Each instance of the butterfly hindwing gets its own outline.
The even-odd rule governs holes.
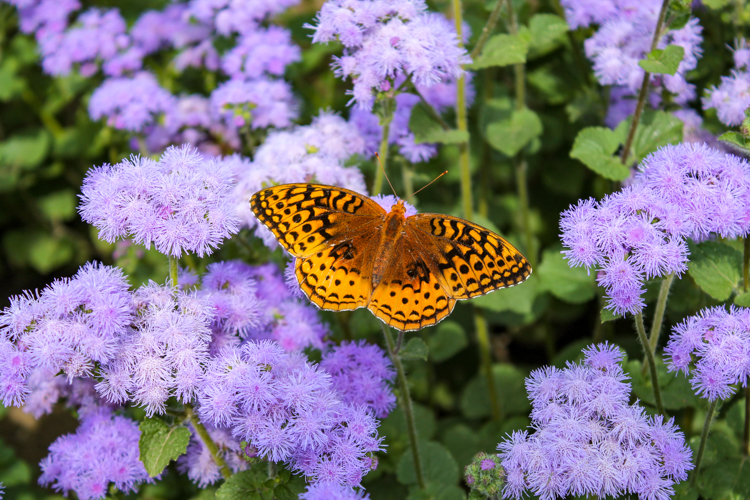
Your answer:
[[[267,188],[254,194],[250,201],[254,215],[273,232],[280,244],[296,257],[306,257],[316,254],[323,248],[357,234],[361,227],[384,220],[385,211],[374,201],[353,191],[336,187],[313,184],[285,184]]]
[[[407,219],[406,227],[410,235],[416,240],[422,254],[431,256],[443,282],[448,288],[451,296],[457,299],[466,299],[486,294],[491,291],[512,286],[522,282],[531,274],[531,268],[528,262],[516,249],[500,236],[480,226],[459,218],[438,214],[418,214]]]

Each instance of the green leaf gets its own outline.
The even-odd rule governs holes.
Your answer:
[[[527,280],[519,285],[509,288],[498,290],[476,298],[472,299],[472,304],[476,306],[496,312],[511,311],[522,315],[531,314],[534,302],[539,293],[538,289],[539,281],[538,277],[533,273]]]
[[[402,409],[398,406],[389,416],[382,420],[381,426],[379,430],[381,435],[385,435],[390,439],[402,439],[406,442],[408,430],[405,417]],[[431,409],[418,403],[414,402],[413,407],[414,420],[418,431],[419,438],[427,440],[432,438],[437,429],[436,417]]]
[[[6,487],[10,487],[19,485],[30,484],[32,477],[32,472],[30,466],[24,461],[16,458],[14,462],[3,469],[0,473],[0,482]]]
[[[0,101],[7,101],[19,94],[23,92],[27,85],[25,80],[18,76],[18,60],[14,58],[6,58],[0,65]]]
[[[525,63],[529,45],[527,38],[519,35],[500,34],[492,36],[488,39],[481,53],[473,63],[465,66],[467,69],[474,70],[495,66],[504,66],[515,64]]]
[[[422,339],[418,337],[414,337],[407,342],[406,345],[401,348],[398,353],[399,357],[404,360],[426,360],[428,356],[428,347]]]
[[[467,336],[463,328],[459,323],[452,321],[444,321],[439,324],[435,333],[430,336],[428,342],[430,356],[432,360],[439,363],[450,358],[465,348],[468,344]]]
[[[655,357],[657,376],[661,390],[663,406],[668,410],[679,410],[684,408],[701,406],[700,399],[695,395],[688,379],[681,373],[669,372],[661,357]],[[650,375],[644,377],[642,373],[643,365],[640,360],[631,360],[626,363],[625,370],[630,376],[634,394],[643,401],[651,405],[656,405]]]
[[[622,134],[604,127],[585,127],[577,135],[570,153],[571,157],[579,160],[589,168],[598,174],[610,180],[621,181],[627,178],[630,174],[629,168],[622,164],[619,158],[612,156],[624,140]]]
[[[459,478],[459,469],[455,460],[448,450],[442,444],[435,442],[429,442],[420,440],[418,443],[423,472],[425,480],[429,482],[433,482],[445,485],[452,485],[457,483]],[[399,461],[396,470],[398,481],[403,484],[414,484],[417,482],[413,459],[413,454],[408,448]]]
[[[469,136],[468,132],[453,129],[445,130],[430,114],[422,103],[417,103],[412,110],[409,122],[409,127],[415,136],[415,143],[433,143],[456,144],[468,142]]]
[[[261,492],[264,488],[264,483],[268,478],[266,473],[260,471],[260,467],[253,467],[251,469],[239,472],[226,479],[224,483],[216,492],[215,500],[262,500]]]
[[[656,49],[647,54],[647,58],[639,61],[639,66],[649,73],[656,74],[663,74],[674,75],[677,71],[678,67],[684,56],[684,48],[677,45],[669,45],[664,49]]]
[[[559,16],[552,14],[536,14],[531,19],[529,23],[530,38],[529,45],[530,51],[534,58],[550,52],[560,45],[569,29],[568,24]]]
[[[699,287],[706,293],[717,300],[724,301],[729,298],[741,276],[742,256],[741,252],[723,243],[716,241],[708,241],[698,244],[690,243],[690,260],[688,264],[689,273]]]
[[[530,404],[528,400],[524,383],[525,373],[510,364],[494,364],[492,368],[496,397],[501,403],[501,410],[505,415],[516,414],[526,414],[530,409]],[[489,399],[486,377],[480,373],[467,384],[461,397],[460,406],[463,413],[467,418],[476,419],[487,417],[491,415],[491,405]]]
[[[406,498],[406,500],[467,500],[464,492],[458,485],[450,485],[434,482],[428,482],[426,486],[425,490],[420,489],[417,485],[413,485],[410,489],[409,494]]]
[[[39,198],[37,202],[41,212],[52,221],[66,221],[72,219],[76,214],[76,207],[78,200],[74,192],[69,189],[63,189]]]
[[[732,149],[738,149],[742,154],[746,155],[750,155],[750,139],[738,132],[729,131],[725,133],[718,137],[718,140],[724,143],[729,145]]]
[[[521,110],[513,110],[509,119],[494,122],[489,124],[487,127],[486,135],[490,145],[507,156],[511,157],[516,155],[519,151],[542,133],[542,123],[537,114],[529,109],[525,108]]]
[[[487,444],[482,441],[479,434],[462,422],[450,428],[442,434],[442,442],[450,451],[457,461],[460,467],[469,464],[474,455],[480,451],[483,451]],[[490,445],[491,449],[494,446]]]
[[[31,169],[37,167],[45,159],[50,143],[49,135],[42,129],[30,132],[11,135],[8,139],[0,143],[0,167],[3,175],[8,168],[25,169]]]
[[[171,460],[175,460],[186,452],[191,433],[187,428],[180,426],[170,426],[156,418],[146,418],[139,426],[141,433],[139,441],[140,459],[151,477],[155,477],[161,473]]]
[[[546,290],[562,301],[577,304],[587,302],[595,296],[596,286],[595,274],[589,272],[583,267],[571,267],[561,254],[562,246],[557,245],[543,251],[541,263],[535,271],[539,274],[539,291]]]
[[[654,152],[661,147],[670,144],[677,144],[682,142],[684,123],[678,118],[669,112],[661,111],[648,111],[643,114],[641,122],[637,129],[633,142],[630,160],[634,163],[638,163],[650,154]]]
[[[72,260],[75,255],[75,247],[71,240],[64,236],[55,236],[43,231],[23,230],[7,231],[3,239],[3,244],[6,254],[11,262],[18,267],[30,266],[42,274],[46,274]]]
[[[609,309],[603,308],[600,313],[601,323],[605,323],[611,321],[622,318],[624,316],[620,315],[615,315],[613,311]]]
[[[750,292],[746,292],[737,295],[734,300],[734,304],[741,307],[750,307]]]

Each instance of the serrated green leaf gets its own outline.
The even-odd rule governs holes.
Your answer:
[[[429,353],[432,360],[439,363],[450,358],[466,347],[468,344],[467,336],[463,328],[459,323],[451,321],[443,321],[437,327],[435,333],[430,336],[428,341]]]
[[[525,63],[528,50],[529,43],[526,38],[519,35],[499,34],[493,36],[488,39],[481,53],[472,64],[466,65],[467,69],[475,70],[495,66],[504,66],[515,64]]]
[[[146,418],[139,426],[141,434],[139,441],[140,459],[150,476],[155,477],[161,473],[171,460],[175,460],[186,452],[190,437],[190,431],[182,426],[170,426],[156,418]]]
[[[568,24],[560,16],[552,14],[536,14],[530,19],[529,24],[530,39],[529,44],[530,56],[537,57],[545,54],[553,50],[560,45],[569,29]]]
[[[741,307],[750,307],[750,292],[746,292],[737,295],[734,300],[734,304]]]
[[[620,315],[615,315],[613,311],[609,309],[603,308],[600,313],[601,323],[605,323],[611,321],[622,318],[624,316]]]
[[[501,289],[473,299],[472,300],[473,305],[496,312],[511,311],[523,315],[532,313],[532,307],[536,298],[539,294],[538,287],[538,277],[533,273],[527,280],[520,284],[511,288]]]
[[[411,339],[399,350],[398,355],[402,360],[426,360],[429,352],[427,346],[423,340],[417,336]]]
[[[422,103],[419,103],[412,108],[409,123],[409,128],[414,133],[415,139],[415,143],[433,143],[456,144],[467,142],[469,138],[468,132],[453,129],[449,130],[445,130],[430,114]]]
[[[741,275],[742,253],[723,243],[716,241],[707,241],[699,244],[690,243],[690,260],[688,264],[689,273],[698,286],[706,293],[715,299],[721,301],[727,300],[730,296]]]
[[[736,148],[742,153],[746,155],[750,155],[750,138],[745,137],[741,133],[737,132],[730,131],[725,133],[718,137],[718,140],[729,145],[732,148]]]
[[[587,302],[595,296],[596,286],[595,274],[589,272],[583,267],[571,267],[561,254],[562,246],[556,246],[543,251],[541,262],[535,270],[539,277],[539,291],[548,291],[562,301],[576,304]]]
[[[677,71],[678,67],[684,56],[684,48],[677,45],[669,45],[664,49],[656,49],[646,55],[646,59],[639,60],[639,66],[649,73],[656,74],[663,74],[674,75]]]
[[[541,134],[543,129],[541,121],[536,113],[527,108],[523,108],[525,109],[512,111],[510,118],[503,120],[490,123],[487,127],[486,135],[490,145],[507,156],[513,157],[524,147]]]
[[[268,478],[267,474],[254,467],[248,470],[238,472],[227,479],[221,487],[216,492],[215,500],[262,500],[261,492],[266,489],[264,483]]]
[[[683,132],[684,122],[672,114],[664,111],[648,111],[643,114],[641,121],[636,131],[629,160],[633,163],[639,163],[647,156],[663,146],[670,144],[677,144],[683,141]]]
[[[528,400],[524,383],[525,373],[512,365],[504,364],[494,364],[492,368],[494,385],[497,399],[502,402],[501,409],[504,415],[517,414],[526,414],[530,409],[530,404]],[[477,374],[465,387],[461,397],[460,407],[464,415],[468,418],[476,419],[491,416],[491,409],[486,379],[483,374]]]
[[[420,440],[418,443],[422,465],[423,474],[426,481],[446,485],[452,485],[457,483],[459,478],[459,469],[455,460],[448,450],[441,443]],[[413,484],[417,482],[414,466],[413,455],[411,450],[406,450],[399,461],[396,470],[397,477],[399,482],[406,485]]]
[[[608,179],[619,181],[626,179],[630,174],[629,168],[622,164],[620,159],[612,156],[624,140],[623,135],[616,130],[614,131],[604,127],[585,127],[577,135],[570,153],[571,157],[580,161],[589,168],[598,174]]]

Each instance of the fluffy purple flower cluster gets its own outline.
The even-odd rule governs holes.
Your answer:
[[[137,491],[136,484],[151,480],[139,458],[139,443],[140,433],[137,423],[123,416],[114,416],[108,411],[100,411],[90,414],[84,415],[75,434],[62,435],[49,448],[50,454],[39,463],[43,473],[38,480],[40,484],[53,487],[57,491],[67,493],[73,489],[80,500],[102,499],[107,495],[109,484],[113,483],[116,488],[125,493]]]
[[[470,62],[470,58],[459,42],[455,29],[447,19],[440,14],[427,12],[427,4],[422,0],[329,0],[324,4],[317,17],[317,26],[309,26],[315,30],[313,42],[324,43],[336,40],[341,42],[345,48],[344,55],[334,61],[334,67],[339,77],[353,79],[353,100],[363,109],[371,110],[376,93],[390,90],[398,78],[409,77],[413,83],[428,87],[442,81],[455,80],[463,74],[462,65]]]
[[[239,226],[230,198],[234,174],[225,162],[204,159],[196,150],[186,146],[181,148],[172,147],[157,161],[135,157],[114,166],[107,165],[90,170],[84,180],[79,210],[83,219],[98,228],[101,239],[112,242],[120,238],[130,238],[148,248],[153,244],[161,253],[176,257],[186,252],[194,252],[201,256],[210,254],[222,241],[238,231]]]
[[[690,376],[690,382],[697,395],[712,401],[729,398],[735,391],[734,384],[740,384],[745,387],[750,376],[750,309],[732,307],[728,311],[723,307],[707,308],[688,318],[674,328],[664,354],[668,361],[667,365],[670,371],[681,371]]]
[[[672,273],[680,274],[686,270],[688,252],[686,238],[701,240],[712,234],[733,238],[747,233],[750,228],[750,213],[748,206],[750,191],[750,168],[745,161],[701,144],[681,144],[676,146],[666,146],[644,160],[632,185],[597,202],[592,199],[582,201],[562,214],[560,224],[565,255],[571,266],[599,267],[598,283],[607,290],[609,301],[607,307],[617,314],[641,312],[643,305],[643,282],[647,279]]]
[[[362,174],[355,166],[344,166],[353,155],[364,155],[367,151],[367,141],[355,125],[330,112],[323,112],[309,125],[271,133],[263,144],[257,149],[252,162],[235,157],[235,169],[238,181],[233,193],[237,214],[245,225],[250,228],[271,248],[277,247],[276,239],[271,232],[256,220],[247,201],[255,193],[266,186],[294,182],[315,182],[331,185],[336,185],[364,193],[366,188]]]
[[[288,84],[282,80],[275,80],[264,78],[260,78],[253,80],[246,80],[234,79],[221,84],[211,95],[210,101],[212,116],[216,122],[224,123],[229,128],[238,129],[246,125],[255,128],[265,128],[270,126],[282,128],[290,125],[292,120],[296,117],[296,102]]]
[[[363,491],[356,492],[352,487],[344,486],[334,482],[317,482],[309,485],[305,491],[299,495],[299,500],[369,500],[370,496]]]
[[[299,0],[261,1],[252,2],[229,0],[190,0],[188,10],[190,17],[199,21],[213,26],[216,32],[224,36],[235,34],[241,35],[258,28],[259,24],[266,19],[282,12],[288,8],[299,3]]]
[[[179,470],[187,474],[189,478],[201,488],[214,483],[223,478],[221,471],[210,451],[197,436],[193,431],[186,453],[178,458],[177,465]],[[217,445],[219,454],[234,473],[250,468],[250,463],[246,459],[247,455],[242,449],[240,442],[236,439],[226,429],[218,429],[208,425],[207,430],[213,442]]]
[[[343,342],[339,345],[324,353],[319,366],[331,375],[331,380],[334,388],[345,403],[357,406],[366,406],[372,410],[377,418],[386,418],[395,406],[396,400],[392,392],[391,385],[395,376],[391,363],[381,348],[363,341],[357,342]]]
[[[382,449],[381,438],[377,437],[377,420],[366,408],[345,404],[335,391],[331,382],[331,376],[314,365],[308,364],[302,354],[285,352],[278,344],[268,341],[246,343],[240,348],[228,348],[210,361],[199,397],[201,418],[217,427],[229,427],[235,438],[245,440],[258,450],[259,455],[274,462],[285,461],[293,470],[317,481],[335,482],[344,485],[356,486],[373,466],[371,454]]]
[[[640,499],[666,500],[674,495],[673,483],[687,479],[687,471],[693,468],[690,449],[686,446],[683,434],[671,420],[664,422],[662,416],[649,417],[638,404],[629,405],[630,385],[620,365],[622,354],[615,346],[600,344],[584,350],[585,358],[582,364],[570,364],[564,369],[546,367],[534,371],[525,382],[533,408],[531,416],[534,433],[529,435],[527,431],[516,431],[498,447],[507,478],[502,497],[520,499],[528,489],[543,500],[573,496],[615,497],[626,494],[638,495]]]
[[[38,298],[29,293],[11,298],[11,305],[0,314],[0,396],[5,406],[20,406],[32,390],[29,386],[33,370],[40,370],[41,379],[62,371],[70,381],[76,377],[91,376],[95,363],[107,363],[115,357],[121,336],[125,334],[134,314],[127,282],[120,269],[94,264],[86,264],[71,280],[59,280],[48,286]],[[36,401],[34,413],[42,412],[57,399],[41,388],[49,405]]]
[[[737,40],[734,56],[735,67],[730,76],[721,76],[721,84],[708,90],[708,95],[703,98],[703,109],[716,109],[719,120],[727,126],[736,126],[741,124],[745,117],[745,112],[750,105],[750,48],[745,40]]]

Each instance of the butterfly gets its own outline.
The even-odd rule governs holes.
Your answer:
[[[295,183],[269,187],[254,194],[250,200],[251,208],[257,219],[270,229],[284,248],[295,258],[295,273],[301,289],[308,298],[321,309],[337,311],[350,310],[366,307],[387,325],[402,331],[412,331],[436,324],[451,313],[457,301],[476,297],[498,289],[514,286],[524,281],[531,273],[529,262],[506,240],[491,231],[469,221],[448,215],[421,213],[407,217],[404,201],[400,199],[388,212],[372,199],[350,190],[326,185]]]

